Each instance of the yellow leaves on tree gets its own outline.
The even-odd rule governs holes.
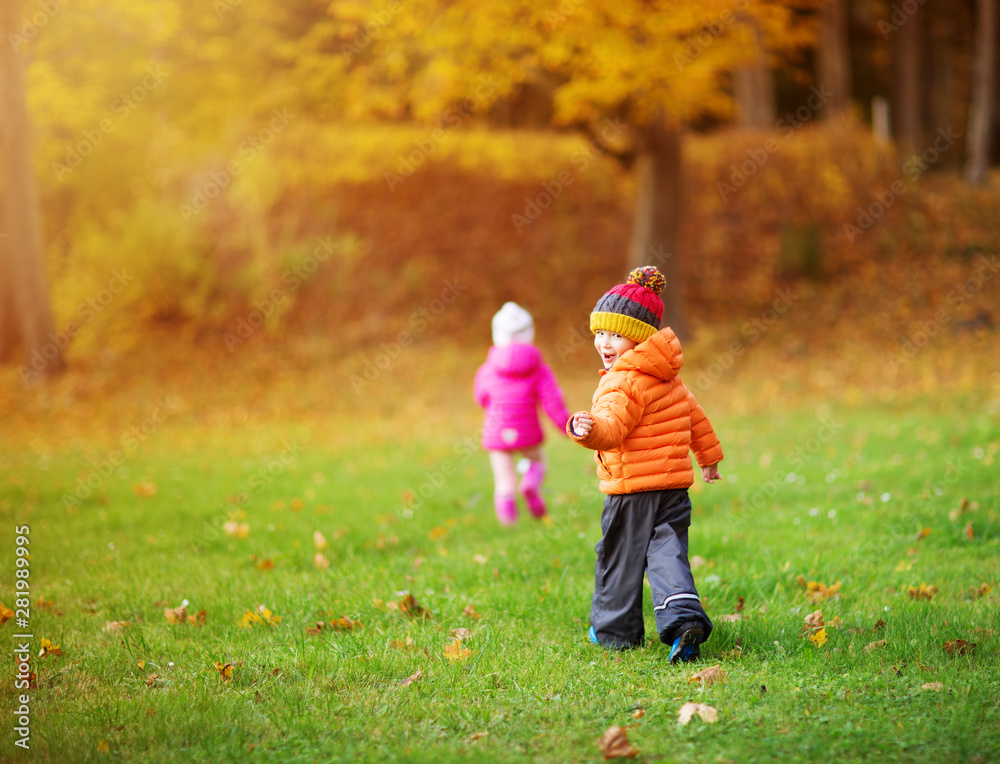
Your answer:
[[[619,726],[612,726],[605,731],[597,743],[599,749],[605,760],[617,758],[634,758],[641,752],[628,741],[626,728]]]
[[[444,650],[444,654],[449,660],[454,662],[463,661],[471,656],[472,651],[462,647],[462,639],[456,638],[453,642],[447,645]]]
[[[281,617],[272,613],[265,605],[260,604],[253,610],[247,610],[242,617],[238,624],[240,628],[252,628],[256,625],[264,625],[275,626],[280,623]]]

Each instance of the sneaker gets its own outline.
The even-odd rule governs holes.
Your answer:
[[[689,622],[682,626],[672,644],[669,656],[670,663],[697,661],[700,656],[699,644],[704,641],[704,631],[702,625],[696,622]]]
[[[593,626],[590,626],[589,631],[589,639],[591,643],[595,644],[599,644],[597,637],[596,632]]]

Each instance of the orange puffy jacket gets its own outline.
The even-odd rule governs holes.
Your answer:
[[[578,436],[572,429],[572,417],[567,424],[567,433],[581,445],[594,450],[601,491],[606,494],[627,494],[653,490],[688,488],[693,484],[694,475],[689,451],[693,451],[701,467],[717,464],[723,457],[720,443],[705,413],[677,376],[683,361],[680,343],[671,328],[665,328],[619,357],[609,371],[601,370],[602,378],[594,395],[591,413],[594,424],[588,436]]]

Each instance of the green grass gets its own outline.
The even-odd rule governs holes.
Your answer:
[[[610,725],[626,725],[642,761],[1000,760],[1000,663],[997,659],[1000,581],[1000,493],[996,479],[1000,418],[971,406],[940,414],[868,409],[834,412],[797,411],[714,421],[727,451],[722,483],[695,491],[690,553],[707,561],[695,573],[715,629],[699,667],[722,663],[727,679],[705,689],[688,681],[694,667],[668,665],[663,644],[619,655],[594,648],[586,638],[600,506],[588,453],[564,440],[549,442],[551,525],[527,519],[507,530],[493,520],[486,457],[461,446],[470,433],[437,421],[422,441],[356,447],[347,422],[333,432],[308,427],[264,425],[215,432],[183,414],[172,417],[71,513],[59,499],[109,449],[81,441],[47,454],[37,446],[0,452],[0,600],[13,606],[14,524],[31,526],[31,632],[61,645],[63,656],[32,659],[39,685],[31,693],[31,754],[19,753],[9,721],[1,727],[0,758],[70,761],[541,761],[600,761],[596,740]],[[717,707],[719,723],[678,725],[677,710],[689,699]],[[205,625],[168,625],[162,611],[187,599],[190,612],[207,611]],[[818,607],[829,625],[822,648],[801,636],[804,616]],[[239,629],[241,616],[260,602],[282,617],[279,625]],[[841,583],[840,596],[812,605],[797,580]],[[361,629],[308,636],[305,627],[343,615],[363,622]],[[240,501],[250,532],[245,540],[214,531]],[[443,653],[456,627],[471,629],[468,659],[453,663]],[[408,590],[431,615],[414,621],[385,605]],[[329,539],[327,570],[313,566],[315,530]],[[942,646],[953,638],[978,643],[972,655],[950,656]],[[427,498],[407,518],[401,496],[424,485]],[[924,582],[939,589],[932,601],[912,599],[906,589]],[[297,439],[299,454],[277,469],[288,438]],[[155,497],[136,496],[132,486],[145,479],[157,485]],[[235,663],[233,681],[222,682],[213,662]],[[16,707],[10,680],[0,690],[5,710]],[[131,623],[120,635],[101,632],[107,621]],[[722,622],[743,597],[743,621]],[[948,519],[965,496],[971,504],[963,517]],[[968,594],[986,581],[993,591],[980,598]],[[647,604],[647,635],[656,633]],[[419,669],[422,681],[400,684]]]

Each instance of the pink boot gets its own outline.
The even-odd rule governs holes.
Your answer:
[[[512,496],[495,496],[495,509],[497,518],[501,525],[513,525],[517,519],[517,510],[515,498]]]
[[[545,464],[540,461],[532,461],[522,479],[519,488],[525,499],[529,510],[534,517],[539,518],[544,517],[547,513],[546,505],[541,496],[540,489],[545,476]]]

